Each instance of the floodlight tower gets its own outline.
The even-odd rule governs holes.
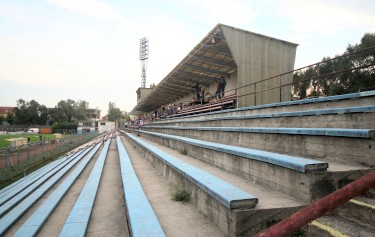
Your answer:
[[[141,64],[141,88],[145,88],[146,82],[146,71],[149,54],[149,40],[145,37],[140,39],[140,46],[139,57]]]

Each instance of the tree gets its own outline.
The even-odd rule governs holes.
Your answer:
[[[117,121],[121,120],[122,116],[121,110],[118,108],[116,106],[114,102],[109,102],[108,115],[108,120],[111,121]]]
[[[8,112],[5,120],[10,124],[12,125],[13,124],[15,119],[15,115],[11,112]]]
[[[69,99],[65,101],[63,99],[59,102],[55,108],[55,112],[53,118],[55,121],[60,122],[64,121],[67,122],[71,122],[81,120],[86,120],[87,118],[86,114],[86,110],[88,106],[88,102],[84,101],[85,100],[76,102],[73,100]]]
[[[33,100],[29,102],[26,101],[20,98],[17,102],[17,106],[14,110],[15,118],[13,116],[13,123],[18,124],[26,125],[27,124],[40,125],[44,125],[46,121],[47,117],[47,110],[46,106],[42,105],[40,105],[37,101]]]
[[[375,33],[366,33],[362,38],[360,44],[352,45],[348,45],[346,51],[342,56],[344,57],[338,57],[339,55],[332,59],[329,57],[324,57],[319,65],[313,66],[301,72],[295,73],[293,79],[293,98],[302,99],[311,96],[327,96],[357,92],[362,90],[373,89],[375,88],[375,66],[367,66],[375,63],[375,49],[368,49],[375,46]],[[351,54],[364,49],[367,49],[359,53]],[[364,67],[359,69],[354,68]],[[306,80],[310,78],[312,80]]]

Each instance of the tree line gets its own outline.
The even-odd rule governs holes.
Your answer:
[[[342,55],[338,55],[334,58],[324,57],[319,64],[297,72],[293,76],[293,84],[292,91],[294,99],[303,99],[308,97],[327,96],[351,93],[367,90],[375,89],[375,48],[375,33],[366,33],[358,44],[352,45],[348,45],[346,50]],[[353,53],[358,51],[362,51],[359,53]]]
[[[76,127],[79,121],[84,121],[88,120],[86,113],[89,103],[84,100],[75,101],[70,99],[62,100],[53,108],[48,108],[44,105],[39,103],[36,100],[26,101],[20,98],[17,102],[17,106],[13,110],[13,112],[8,112],[5,118],[0,115],[0,121],[6,121],[12,125],[30,125],[50,126],[60,124],[60,127],[69,128]],[[129,119],[129,116],[125,116],[121,113],[120,109],[116,107],[114,102],[110,102],[108,110],[108,121],[117,121],[121,119]]]

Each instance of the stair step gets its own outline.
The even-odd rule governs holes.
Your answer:
[[[342,237],[346,236],[351,237],[373,237],[375,232],[375,228],[362,225],[347,219],[341,217],[337,215],[330,215],[328,216],[323,216],[319,218],[315,221],[310,224],[308,234],[309,237],[319,237],[323,236]]]
[[[230,173],[186,155],[181,154],[176,150],[158,144],[142,137],[138,137],[143,141],[171,155],[176,157],[182,161],[196,167],[230,183],[239,188],[258,197],[259,203],[255,208],[251,209],[236,210],[230,214],[223,215],[227,217],[233,215],[237,216],[237,218],[229,221],[237,220],[236,227],[230,227],[232,228],[230,232],[238,234],[251,235],[256,233],[262,229],[267,228],[267,224],[276,222],[298,210],[306,204],[279,192],[270,190],[256,183],[238,177]],[[203,202],[198,200],[198,202],[194,205],[205,215],[215,223],[223,232],[228,231],[228,224],[221,213],[222,211],[213,215],[208,212],[219,208],[216,206],[212,206],[212,203],[208,200]],[[150,161],[156,167],[160,166],[154,163],[154,161]],[[220,213],[220,218],[216,220],[214,219],[219,217],[219,213]],[[203,206],[199,206],[205,203],[207,203]]]

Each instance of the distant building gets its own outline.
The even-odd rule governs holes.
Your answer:
[[[97,109],[92,109],[88,108],[87,110],[86,108],[86,115],[89,120],[98,121],[100,120],[100,114],[101,110]]]
[[[108,121],[108,114],[104,116],[103,116],[101,120],[104,121]]]
[[[80,121],[79,123],[78,121],[77,133],[79,134],[84,133],[97,132],[101,133],[105,132],[109,132],[116,129],[116,124],[115,122],[101,121]]]
[[[2,117],[6,118],[8,113],[10,112],[13,113],[13,111],[14,107],[0,107],[0,116],[4,116]]]

